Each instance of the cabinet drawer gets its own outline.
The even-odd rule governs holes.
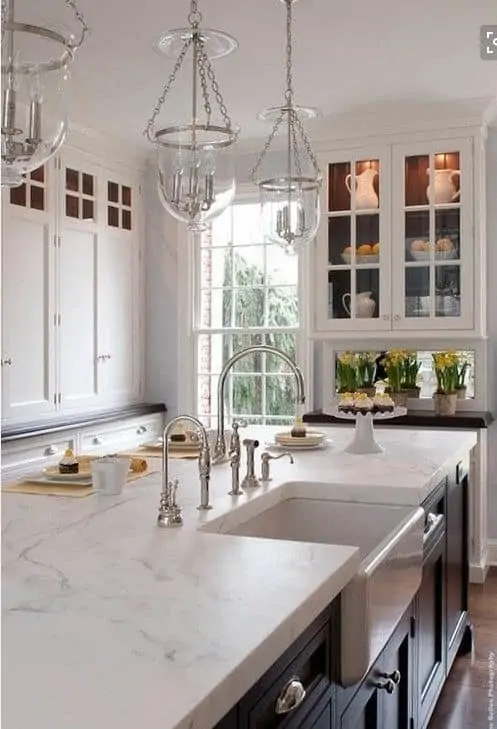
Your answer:
[[[330,622],[328,618],[317,628],[311,638],[306,634],[307,641],[303,640],[293,645],[240,702],[240,729],[296,729],[303,726],[303,720],[331,685],[330,674]],[[291,701],[292,688],[296,688],[296,700]]]
[[[5,444],[2,448],[2,478],[7,478],[11,475],[26,473],[46,466],[59,460],[67,448],[75,448],[75,437],[61,434],[55,434],[51,437],[45,437],[38,439],[28,439],[20,443]]]
[[[127,422],[88,429],[81,434],[80,449],[82,453],[101,452],[108,452],[136,447],[144,443],[156,440],[162,431],[162,423],[161,418],[142,418]]]

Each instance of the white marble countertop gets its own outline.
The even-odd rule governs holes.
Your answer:
[[[377,439],[385,445],[385,453],[372,456],[354,456],[340,452],[352,433],[348,428],[324,428],[334,442],[328,449],[297,454],[293,466],[282,460],[271,464],[273,479],[267,486],[241,497],[229,497],[230,466],[213,466],[211,482],[212,511],[197,512],[199,492],[195,461],[171,461],[170,474],[181,478],[178,500],[184,509],[184,527],[164,531],[155,526],[161,479],[157,473],[130,484],[121,496],[78,499],[2,494],[2,610],[2,717],[9,729],[110,729],[211,729],[342,589],[356,572],[360,558],[355,547],[315,545],[212,534],[197,530],[200,525],[262,495],[294,488],[329,498],[418,505],[437,484],[444,472],[477,443],[473,432],[421,431],[403,429],[381,430]],[[262,442],[276,429],[257,429]]]

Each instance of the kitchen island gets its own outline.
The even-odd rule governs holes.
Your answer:
[[[162,531],[156,524],[161,479],[157,473],[126,487],[122,496],[106,497],[95,494],[85,499],[58,498],[5,494],[2,499],[3,573],[3,719],[11,729],[79,729],[83,727],[137,729],[212,729],[330,605],[356,573],[360,558],[355,546],[313,544],[214,534],[198,529],[263,494],[282,492],[293,484],[307,485],[315,498],[417,506],[425,502],[477,443],[474,433],[399,430],[381,432],[385,453],[372,456],[355,456],[341,452],[351,433],[347,428],[325,428],[332,442],[328,449],[296,454],[294,465],[281,461],[272,464],[272,482],[246,495],[230,497],[230,465],[214,466],[211,475],[211,512],[197,512],[199,489],[195,462],[171,461],[170,474],[181,478],[177,497],[184,511],[184,527]],[[257,428],[254,432],[262,442],[276,429]]]

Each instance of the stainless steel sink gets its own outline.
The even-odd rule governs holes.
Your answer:
[[[423,541],[424,511],[420,508],[301,498],[286,498],[270,506],[262,496],[247,505],[234,510],[224,517],[214,520],[203,527],[204,531],[243,536],[304,542],[356,546],[360,549],[361,561],[359,571],[341,593],[341,683],[346,686],[355,684],[364,676],[383,648],[417,591],[421,580]],[[259,507],[259,513],[253,513]]]

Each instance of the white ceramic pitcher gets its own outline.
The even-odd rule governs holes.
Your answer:
[[[434,170],[434,176],[432,188],[428,184],[427,191],[427,197],[430,203],[439,204],[446,204],[455,201],[459,198],[460,192],[456,187],[455,178],[461,175],[460,170],[444,169],[439,170]],[[427,175],[430,176],[430,169],[427,169]],[[434,199],[432,201],[432,191]]]
[[[379,201],[373,185],[375,179],[378,174],[378,170],[371,168],[367,168],[361,173],[355,175],[355,205],[356,209],[374,209],[378,208]],[[345,179],[345,184],[352,195],[351,176],[349,173]]]
[[[370,291],[357,293],[355,297],[355,314],[356,318],[372,318],[374,314],[376,306],[376,303],[372,297],[372,292]],[[350,316],[352,316],[350,307],[351,299],[351,293],[345,293],[342,297],[342,303],[346,312]]]

